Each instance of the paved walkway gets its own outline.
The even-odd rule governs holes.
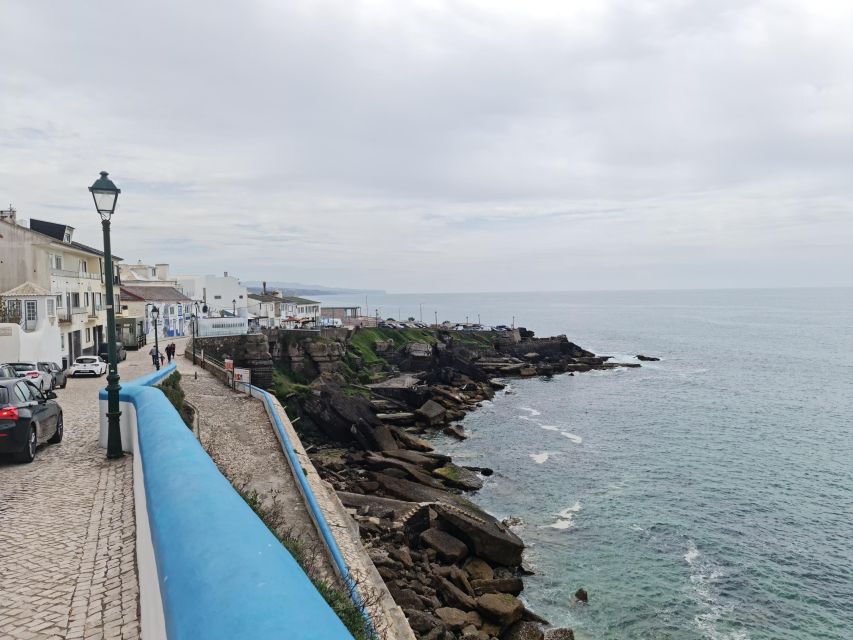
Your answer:
[[[32,464],[19,464],[0,460],[0,638],[17,640],[118,638],[132,639],[139,638],[138,581],[135,554],[135,523],[132,480],[132,455],[115,461],[106,461],[105,451],[98,446],[98,391],[106,385],[105,377],[90,379],[68,379],[67,388],[56,391],[64,416],[65,434],[62,444],[40,446]],[[118,366],[123,379],[132,379],[152,369],[146,350],[129,353],[127,360]]]

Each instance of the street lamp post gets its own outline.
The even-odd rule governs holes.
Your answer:
[[[237,316],[236,311],[236,299],[232,299],[232,304],[233,314],[235,318]]]
[[[117,369],[115,316],[113,285],[114,279],[110,239],[110,221],[115,209],[120,191],[109,178],[107,171],[101,171],[100,176],[89,189],[92,194],[96,208],[102,221],[104,252],[104,272],[107,302],[107,332],[108,354],[107,395],[108,402],[106,415],[108,422],[107,459],[115,459],[123,456],[123,449],[121,440],[119,399],[120,379]]]
[[[195,341],[197,333],[197,328],[199,309],[199,304],[197,300],[193,304],[193,312],[191,316],[192,340],[192,355],[193,365],[196,365],[196,346]]]
[[[158,327],[159,309],[156,305],[152,305],[150,312],[152,318],[154,323],[155,353],[155,366],[156,370],[160,370],[160,356],[158,340]]]

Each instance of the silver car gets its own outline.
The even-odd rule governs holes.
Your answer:
[[[65,388],[67,383],[67,373],[56,362],[38,362],[39,368],[51,375],[52,382],[51,389],[60,388]]]
[[[15,370],[19,378],[26,378],[42,392],[52,389],[52,377],[49,373],[44,371],[39,367],[37,362],[28,361],[16,362],[9,363]]]

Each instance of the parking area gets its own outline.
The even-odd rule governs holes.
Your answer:
[[[61,444],[39,446],[34,462],[24,465],[0,459],[0,638],[20,640],[44,639],[139,638],[138,583],[135,556],[135,526],[132,481],[132,456],[109,462],[97,442],[99,427],[98,391],[106,385],[106,377],[69,379],[66,388],[55,390],[64,415],[65,435]],[[127,360],[118,365],[122,379],[132,379],[153,369],[147,351],[129,352]]]

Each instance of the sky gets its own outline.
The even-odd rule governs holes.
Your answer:
[[[171,263],[173,273],[229,273],[245,280],[288,281],[404,292],[853,286],[853,4],[848,1],[604,1],[599,2],[358,0],[298,2],[275,0],[75,3],[44,0],[0,0],[0,208],[12,203],[21,219],[39,218],[73,225],[79,242],[101,246],[100,224],[87,188],[106,169],[122,191],[112,225],[113,250],[128,262]]]

